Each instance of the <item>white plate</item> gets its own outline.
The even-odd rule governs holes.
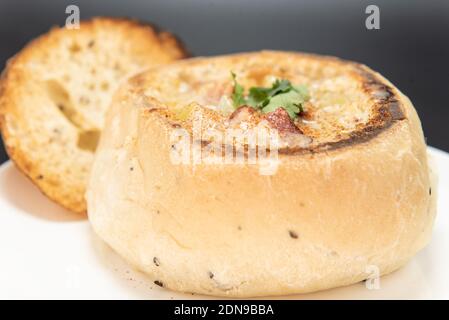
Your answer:
[[[203,296],[177,293],[157,287],[150,278],[132,269],[105,244],[95,236],[86,219],[62,209],[48,200],[9,162],[0,167],[0,299],[26,298],[55,299],[169,299],[212,298]],[[449,158],[449,154],[430,147],[429,150],[437,164],[439,172],[439,195],[438,212],[432,242],[406,266],[393,274],[380,278],[380,289],[367,289],[364,283],[306,295],[279,297],[285,299],[449,299]]]

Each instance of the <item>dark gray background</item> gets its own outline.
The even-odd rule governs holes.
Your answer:
[[[357,0],[317,0],[311,1],[277,0],[251,1],[225,0],[131,1],[101,0],[71,1],[29,0],[0,0],[0,63],[2,69],[7,59],[34,37],[45,32],[53,25],[63,25],[66,19],[65,8],[70,4],[79,5],[82,19],[100,15],[132,17],[155,23],[174,32],[182,38],[194,55],[210,55],[264,49],[294,50],[332,55],[365,63],[388,78],[412,99],[420,115],[429,144],[449,151],[449,1],[445,0],[395,0],[375,0],[371,1]],[[381,29],[369,31],[365,27],[365,7],[370,4],[378,5],[381,12]],[[0,161],[7,159],[2,147]]]

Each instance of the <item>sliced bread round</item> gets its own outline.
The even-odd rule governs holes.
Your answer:
[[[1,131],[7,152],[18,168],[22,171],[51,199],[70,210],[81,213],[87,211],[84,197],[86,184],[97,143],[103,127],[105,111],[108,107],[114,92],[121,82],[136,72],[188,56],[181,43],[170,33],[156,30],[153,26],[126,19],[108,18],[95,18],[80,23],[80,29],[55,28],[30,43],[9,61],[0,81],[0,111]]]

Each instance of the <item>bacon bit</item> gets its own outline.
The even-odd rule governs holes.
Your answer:
[[[293,122],[287,112],[284,108],[281,107],[267,114],[266,113],[265,118],[274,128],[278,130],[280,134],[294,133],[301,134],[303,133]]]
[[[238,123],[244,121],[248,121],[254,118],[255,116],[256,111],[252,107],[246,106],[242,106],[237,109],[231,114],[229,119],[231,123]]]
[[[207,104],[217,104],[220,100],[222,96],[230,96],[232,93],[233,88],[232,84],[228,83],[214,83],[208,86],[204,86],[204,84],[202,84],[202,86],[207,88],[205,93],[204,96],[204,102]]]

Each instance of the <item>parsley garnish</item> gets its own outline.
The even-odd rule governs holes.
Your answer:
[[[281,107],[284,108],[292,119],[296,118],[303,110],[303,103],[309,99],[308,89],[303,85],[292,85],[290,81],[284,79],[275,81],[270,88],[260,87],[251,87],[246,98],[244,95],[244,89],[236,80],[236,75],[231,72],[234,86],[232,97],[234,107],[237,108],[243,105],[247,105],[259,110],[264,113],[272,112]]]
[[[232,97],[233,102],[234,106],[240,106],[245,104],[244,91],[243,87],[239,84],[238,84],[236,80],[236,76],[232,71],[231,73],[233,79],[234,85],[234,87]]]

